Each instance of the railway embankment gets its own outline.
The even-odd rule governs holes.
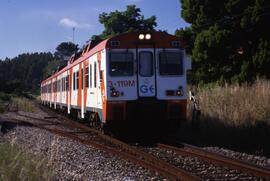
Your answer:
[[[1,139],[6,141],[11,144],[16,145],[22,150],[29,154],[41,156],[42,158],[47,160],[46,164],[47,164],[49,168],[53,170],[53,174],[48,180],[58,180],[158,180],[162,179],[159,174],[156,174],[144,168],[133,163],[120,158],[114,155],[94,147],[88,146],[76,141],[67,138],[33,126],[35,123],[40,124],[39,119],[23,118],[16,113],[18,112],[13,112],[14,109],[19,109],[19,114],[42,119],[42,118],[51,116],[36,107],[29,112],[22,111],[19,105],[19,107],[14,102],[9,105],[9,109],[0,115],[2,135],[1,133]],[[19,104],[24,105],[22,99]],[[14,120],[22,120],[19,122],[14,122]],[[47,126],[53,126],[53,124],[47,124]]]

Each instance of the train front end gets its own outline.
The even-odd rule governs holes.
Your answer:
[[[143,33],[128,33],[117,36],[108,40],[106,51],[106,63],[107,91],[106,120],[107,124],[115,124],[119,125],[130,124],[130,125],[151,126],[156,125],[167,126],[172,123],[176,123],[186,118],[187,96],[186,92],[187,82],[187,72],[191,67],[191,60],[187,57],[180,39],[176,37],[163,32],[145,32]]]

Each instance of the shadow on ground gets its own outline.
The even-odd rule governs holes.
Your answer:
[[[6,121],[1,121],[0,119],[0,132],[1,134],[5,134],[14,129],[15,127],[20,126],[24,126],[31,127],[34,126],[30,123],[26,122],[20,122],[18,123]]]
[[[250,126],[237,127],[229,126],[224,124],[220,121],[215,119],[208,119],[194,122],[193,124],[189,121],[182,122],[176,134],[177,139],[183,142],[199,146],[215,146],[229,149],[237,151],[244,152],[257,155],[262,156],[270,157],[270,125],[265,122],[258,123],[254,125]]]

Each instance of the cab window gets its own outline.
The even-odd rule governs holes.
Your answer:
[[[160,52],[159,57],[159,71],[160,75],[182,75],[183,73],[183,71],[182,56],[180,52]]]
[[[109,72],[111,76],[132,76],[133,74],[133,54],[129,52],[112,52],[114,53],[110,53],[109,60]]]
[[[152,52],[140,52],[139,55],[139,72],[141,76],[145,77],[149,77],[153,76],[153,56]]]

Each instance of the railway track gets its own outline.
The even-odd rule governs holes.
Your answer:
[[[125,143],[118,140],[105,135],[98,131],[76,122],[69,120],[65,117],[65,121],[59,121],[59,119],[63,119],[61,115],[55,116],[55,113],[52,119],[45,119],[34,117],[35,116],[24,115],[14,111],[17,116],[23,119],[15,118],[10,119],[16,124],[21,123],[36,127],[50,132],[57,135],[62,136],[67,138],[81,143],[113,154],[117,156],[149,169],[153,171],[153,172],[157,172],[161,175],[171,180],[201,180],[200,178],[182,169],[176,167],[150,154],[141,151]],[[30,120],[35,120],[39,122],[37,123]],[[64,126],[67,130],[63,129]],[[58,127],[61,126],[61,128]]]
[[[14,111],[17,115],[28,119],[29,121],[17,119],[12,121],[22,122],[35,127],[46,130],[53,133],[79,142],[85,145],[91,146],[96,148],[113,154],[142,166],[158,173],[171,180],[202,180],[207,178],[199,175],[191,171],[173,164],[167,160],[161,159],[157,156],[135,148],[125,143],[111,137],[103,134],[99,131],[77,122],[75,122],[46,108],[41,109],[53,116],[41,118],[33,117],[35,116],[23,115],[15,111]],[[185,144],[181,144],[177,147],[158,143],[157,148],[170,151],[186,157],[195,157],[212,164],[237,170],[252,176],[251,178],[259,178],[256,180],[270,180],[270,173],[269,169],[252,165],[248,163],[230,158],[204,150],[200,148]],[[40,121],[40,123],[29,122],[30,119]],[[65,127],[65,129],[59,128],[59,126]]]
[[[193,146],[188,144],[180,143],[177,147],[164,144],[158,144],[157,146],[164,149],[171,150],[181,155],[197,157],[206,161],[213,164],[219,165],[225,167],[230,167],[228,168],[239,170],[243,172],[259,178],[263,178],[269,180],[270,180],[270,169],[269,169],[246,162],[242,160],[231,158],[224,156],[223,155],[208,151],[198,147]]]

